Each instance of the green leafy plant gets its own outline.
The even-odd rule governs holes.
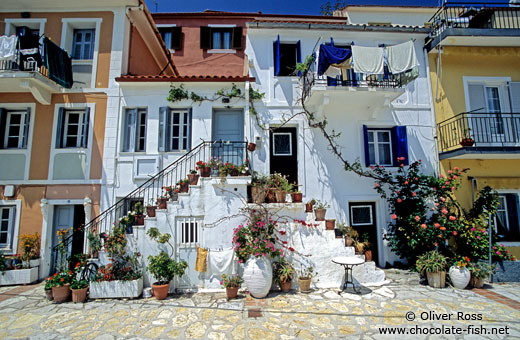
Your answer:
[[[185,261],[175,261],[166,251],[162,251],[157,255],[150,255],[148,258],[149,263],[147,268],[157,281],[157,284],[161,285],[168,284],[176,276],[182,276],[184,273],[188,265]],[[171,250],[173,256],[174,246],[170,243],[171,235],[168,233],[161,233],[158,228],[149,228],[147,234],[150,238],[162,245],[168,244]]]
[[[222,278],[220,282],[221,285],[226,288],[240,288],[242,283],[245,281],[237,274],[229,276],[225,274],[223,274],[221,278]]]
[[[173,102],[180,101],[184,99],[188,99],[189,97],[189,93],[184,88],[182,84],[178,87],[177,87],[172,84],[171,84],[169,92],[167,99],[168,101]]]
[[[495,267],[483,262],[477,262],[475,263],[471,263],[468,267],[471,273],[471,277],[479,279],[488,277],[494,272],[495,268]]]
[[[278,284],[282,283],[291,282],[293,279],[295,272],[295,271],[294,267],[283,257],[278,260],[279,261],[273,262],[273,277],[274,281]]]
[[[330,206],[327,202],[323,201],[323,202],[319,200],[315,200],[314,208],[317,209],[326,209],[330,208]]]
[[[101,242],[101,240],[99,236],[96,232],[89,231],[87,235],[88,244],[91,254],[93,254],[100,251],[102,247]]]
[[[21,235],[20,239],[21,243],[22,255],[21,257],[23,261],[29,261],[34,259],[38,259],[40,256],[40,233],[35,233],[33,234],[25,234]]]
[[[318,272],[315,271],[313,266],[312,265],[308,265],[306,266],[302,266],[298,272],[298,278],[301,279],[306,280],[310,280],[314,278],[314,277],[318,275]]]
[[[81,280],[73,279],[72,283],[70,287],[72,289],[83,289],[88,287],[89,285],[88,281],[84,280]]]
[[[421,255],[417,258],[416,265],[417,270],[421,272],[426,271],[424,272],[429,272],[434,273],[445,270],[447,265],[447,257],[435,250],[433,250]]]
[[[104,241],[104,247],[106,252],[108,253],[110,257],[123,257],[126,253],[126,249],[127,241],[126,236],[125,229],[124,225],[115,225],[110,232],[106,237]]]
[[[142,215],[144,212],[144,207],[142,202],[137,202],[134,204],[133,211],[138,215]]]

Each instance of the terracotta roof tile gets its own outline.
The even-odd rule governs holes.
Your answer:
[[[178,76],[156,75],[124,75],[116,78],[116,82],[234,82],[255,81],[255,77],[241,76],[210,75],[190,75]]]

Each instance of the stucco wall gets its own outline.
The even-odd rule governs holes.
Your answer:
[[[129,50],[129,59],[128,74],[139,75],[155,75],[160,73],[161,69],[157,65],[143,39],[137,30],[133,25],[131,29],[131,34]]]

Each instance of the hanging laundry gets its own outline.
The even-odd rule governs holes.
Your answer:
[[[404,86],[416,79],[419,75],[419,70],[418,65],[410,70],[407,71],[402,74],[401,75],[401,82],[403,86]]]
[[[198,247],[197,250],[197,256],[196,261],[195,270],[199,272],[206,272],[207,270],[207,260],[208,250],[204,248]]]
[[[234,267],[234,248],[228,248],[230,249],[225,249],[221,251],[215,250],[210,250],[208,258],[209,266],[209,271],[211,275],[214,275],[220,279],[221,275],[224,274],[230,275],[235,272]]]
[[[368,75],[373,74],[384,74],[384,49],[379,47],[365,47],[352,45],[351,48],[352,48],[353,68],[356,73],[363,73]]]
[[[14,35],[10,36],[0,36],[0,61],[7,61],[15,59],[16,53],[16,49],[17,45],[18,37]]]
[[[387,59],[388,66],[389,70],[392,74],[401,73],[407,71],[419,65],[416,55],[414,45],[411,40],[404,43],[392,46],[386,47]]]
[[[337,75],[341,75],[341,68],[345,66],[332,66],[333,65],[343,65],[350,58],[351,54],[351,50],[327,45],[322,43],[320,46],[318,61],[318,76],[325,74],[330,77],[334,77]],[[333,69],[329,71],[331,65]]]

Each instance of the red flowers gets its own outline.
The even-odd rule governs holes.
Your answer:
[[[289,247],[288,249],[289,251],[293,252],[296,250],[292,247]]]
[[[392,214],[391,217],[393,220],[397,219],[397,215],[396,214]]]
[[[278,232],[282,235],[286,235],[286,231],[281,230]]]

